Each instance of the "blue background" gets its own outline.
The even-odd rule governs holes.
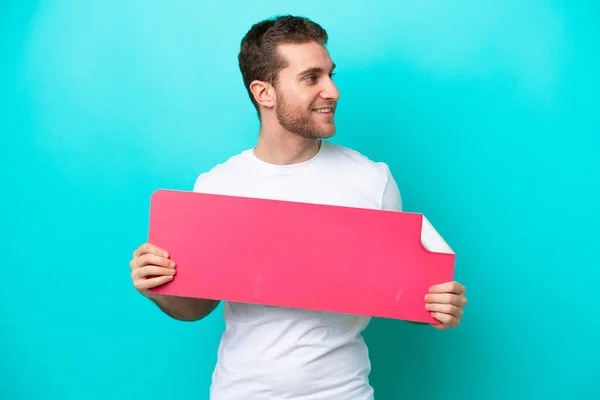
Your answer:
[[[254,22],[281,13],[303,14],[322,24],[331,36],[329,49],[338,67],[336,81],[341,92],[335,141],[389,164],[402,192],[405,210],[424,213],[457,253],[456,279],[466,285],[469,302],[461,328],[444,332],[399,321],[375,319],[365,333],[372,353],[372,381],[379,399],[600,399],[598,279],[598,162],[600,125],[598,108],[599,8],[593,1],[352,1],[310,1],[284,6],[284,2],[104,1],[3,1],[0,16],[1,207],[0,352],[0,399],[206,399],[223,323],[220,310],[198,324],[172,321],[132,288],[128,264],[133,250],[147,239],[149,197],[158,187],[191,190],[198,174],[255,143],[259,125],[242,83],[236,60],[241,38]]]

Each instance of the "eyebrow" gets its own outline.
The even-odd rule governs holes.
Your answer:
[[[313,68],[309,68],[299,73],[298,75],[304,75],[310,73],[323,73],[326,71],[322,68],[318,67],[311,67]],[[335,69],[337,64],[333,63],[331,70],[332,73]]]

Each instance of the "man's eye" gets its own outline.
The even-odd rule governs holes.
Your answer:
[[[310,83],[314,82],[316,79],[317,78],[313,75],[310,75],[308,76],[304,79]]]

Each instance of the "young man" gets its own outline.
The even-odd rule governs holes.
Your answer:
[[[233,157],[198,177],[193,190],[200,192],[401,211],[401,200],[399,191],[386,163],[371,161],[355,151],[323,140],[332,137],[336,131],[334,116],[340,95],[332,77],[335,66],[326,48],[327,34],[320,26],[304,18],[287,16],[256,23],[242,40],[239,62],[244,81],[260,119],[260,133],[257,145]],[[374,398],[369,381],[370,365],[367,348],[360,334],[370,321],[368,317],[305,310],[226,302],[223,307],[226,326],[219,348],[218,362],[214,371],[211,398],[217,400],[258,399],[365,400]],[[205,317],[217,307],[218,301],[155,295],[148,290],[174,278],[176,260],[170,260],[166,251],[147,243],[135,250],[131,264],[133,285],[172,318],[193,321]],[[427,299],[427,309],[443,324],[434,326],[437,330],[458,326],[466,302],[465,288],[455,281],[435,286]]]

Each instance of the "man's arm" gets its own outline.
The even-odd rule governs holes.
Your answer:
[[[196,321],[204,318],[207,316],[219,305],[220,301],[216,300],[182,297],[156,294],[149,291],[143,294],[152,301],[166,314],[175,319],[183,321]]]
[[[203,318],[209,315],[218,305],[219,301],[215,300],[155,294],[150,289],[157,287],[172,280],[176,272],[176,266],[174,261],[170,260],[167,252],[149,243],[145,243],[133,252],[133,258],[130,263],[131,271],[131,276],[134,286],[139,292],[152,301],[165,313],[175,319],[183,321],[195,321]]]

